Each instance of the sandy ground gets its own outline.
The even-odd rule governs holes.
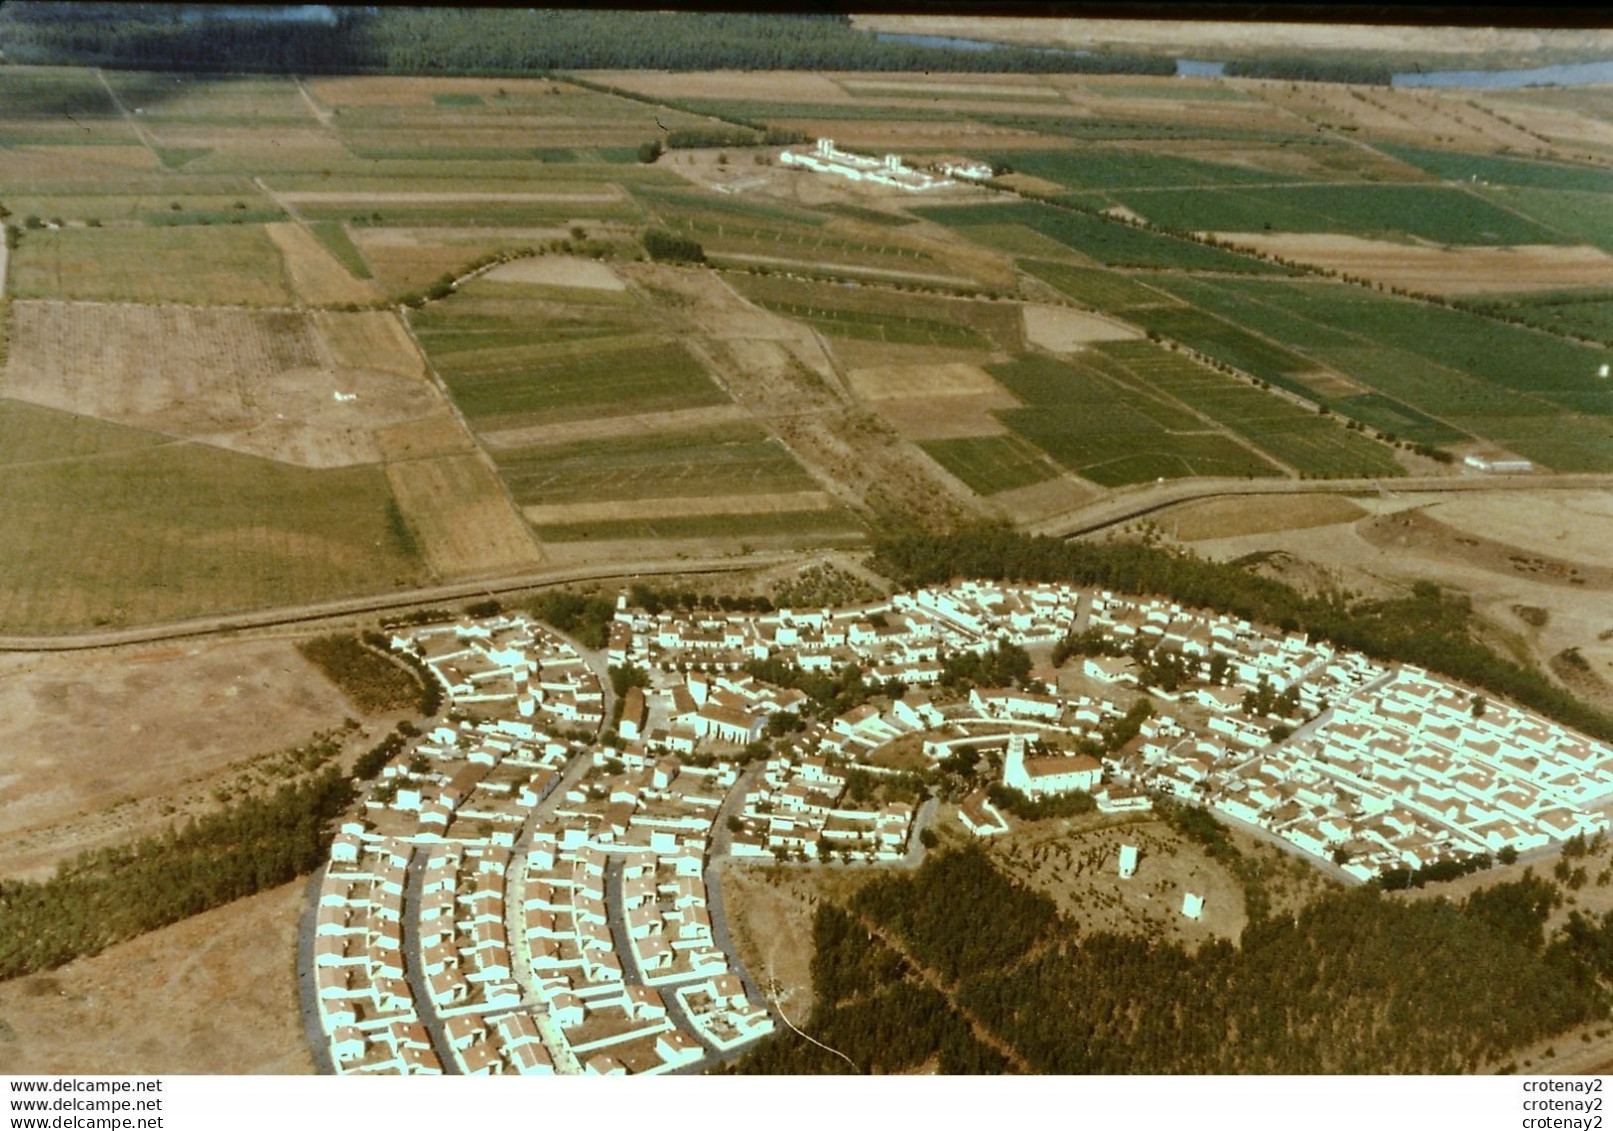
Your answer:
[[[1139,331],[1116,320],[1063,307],[1026,304],[1022,309],[1025,337],[1033,344],[1054,353],[1079,352],[1087,343],[1132,340],[1142,336]]]
[[[877,402],[878,410],[902,436],[912,440],[933,440],[1004,434],[1008,428],[991,412],[998,409],[1018,407],[1018,402],[1004,389],[994,393],[929,397],[923,395],[885,398]]]
[[[0,983],[0,1062],[8,1073],[187,1074],[311,1074],[314,1070],[300,1018],[295,979],[295,939],[306,884],[297,881],[185,920],[49,972]]]
[[[391,462],[473,452],[474,442],[457,416],[449,410],[444,409],[423,417],[378,429],[376,433],[376,440],[383,457]]]
[[[1484,496],[1452,499],[1434,504],[1426,514],[1462,531],[1593,566],[1607,566],[1613,558],[1613,498],[1604,492],[1552,492],[1541,497],[1520,497],[1506,493]]]
[[[176,795],[221,769],[307,740],[313,732],[336,725],[354,711],[344,698],[287,640],[225,641],[80,654],[0,656],[0,839],[5,845],[0,875],[15,874],[23,865],[37,866],[41,851],[49,858],[77,850],[72,842],[42,835],[47,827],[86,818],[85,835],[109,840],[134,813],[131,800]]]
[[[314,305],[369,302],[379,296],[372,284],[356,278],[302,225],[291,222],[265,224],[265,230],[281,253],[293,290],[303,302]]]
[[[301,312],[86,303],[22,302],[13,306],[13,343],[0,384],[0,392],[26,401],[309,467],[329,467],[376,461],[379,457],[371,432],[378,425],[422,415],[441,404],[437,391],[422,379],[366,368],[337,366],[308,315]]]
[[[521,508],[527,519],[534,524],[580,523],[695,515],[753,515],[831,509],[834,500],[823,491],[799,491],[783,493],[656,498],[547,505],[531,505]]]
[[[922,396],[944,397],[1005,394],[1005,390],[979,366],[955,362],[944,362],[939,364],[893,365],[850,369],[847,374],[852,389],[860,396],[870,399]]]
[[[1286,500],[1277,508],[1267,499],[1249,498],[1214,499],[1173,508],[1154,516],[1154,522],[1178,540],[1186,542],[1328,525],[1353,521],[1367,514],[1363,508],[1345,497],[1303,495]]]
[[[1594,492],[1532,495],[1499,492],[1468,495],[1458,502],[1442,496],[1408,494],[1353,500],[1369,514],[1357,520],[1297,529],[1201,538],[1192,544],[1195,552],[1220,560],[1277,552],[1278,556],[1265,569],[1302,586],[1328,585],[1372,596],[1404,595],[1413,581],[1426,579],[1468,594],[1481,617],[1497,629],[1496,644],[1545,668],[1566,649],[1578,648],[1589,666],[1588,677],[1575,684],[1576,692],[1611,709],[1613,703],[1613,584],[1607,564],[1613,557],[1595,547],[1613,547],[1613,517],[1607,516],[1605,500]],[[1248,500],[1249,515],[1263,508],[1287,511],[1291,501]],[[1518,609],[1535,610],[1536,625],[1525,620]],[[1168,538],[1173,528],[1162,518],[1157,522]]]
[[[517,282],[613,291],[625,291],[625,283],[606,265],[595,260],[558,256],[541,256],[498,265],[484,276],[491,281]]]
[[[1613,286],[1613,256],[1590,246],[1441,247],[1409,245],[1334,234],[1306,234],[1212,233],[1218,238],[1285,258],[1427,293],[1454,294],[1547,290],[1576,286]]]

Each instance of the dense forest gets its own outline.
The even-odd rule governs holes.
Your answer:
[[[335,20],[244,20],[181,5],[27,2],[6,5],[0,16],[0,35],[9,62],[81,64],[163,70],[316,73],[478,74],[503,75],[571,69],[969,71],[1173,74],[1176,64],[1169,58],[1100,52],[1088,56],[1019,46],[969,52],[883,40],[852,28],[847,17],[728,12],[509,9],[335,8]]]
[[[1383,600],[1352,600],[1337,591],[1308,597],[1285,583],[1257,575],[1235,563],[1211,562],[1190,553],[1135,541],[1086,542],[1020,534],[1005,526],[985,526],[949,535],[908,534],[877,543],[873,567],[904,586],[941,584],[960,577],[1032,582],[1060,582],[1170,598],[1185,605],[1215,610],[1316,638],[1384,660],[1408,662],[1497,692],[1601,739],[1613,742],[1613,718],[1578,700],[1539,671],[1506,658],[1475,637],[1468,598],[1420,581],[1406,597]]]
[[[1327,891],[1295,916],[1253,917],[1238,945],[1212,940],[1191,952],[1179,945],[1113,933],[1080,934],[1043,896],[1006,879],[978,846],[931,857],[912,877],[881,878],[852,898],[849,908],[821,906],[814,926],[816,1007],[803,1029],[853,1061],[859,1071],[896,1071],[957,1048],[961,1019],[972,1015],[1037,1073],[1469,1072],[1509,1057],[1518,1047],[1607,1016],[1613,974],[1613,920],[1578,915],[1548,940],[1543,925],[1562,896],[1551,881],[1528,874],[1455,902],[1401,901],[1373,887]],[[848,1064],[788,1032],[776,1033],[741,1064],[742,1072],[848,1072]],[[877,937],[885,932],[949,990],[952,1009],[927,1008],[921,988],[948,1005],[948,998],[917,978],[907,959]],[[1004,1064],[963,1022],[971,1047]]]
[[[248,798],[158,837],[148,837],[132,845],[85,852],[47,881],[0,881],[0,980],[55,967],[77,957],[96,954],[109,945],[284,883],[321,867],[329,847],[332,822],[355,798],[352,782],[333,764],[308,781],[285,785],[267,798]]]

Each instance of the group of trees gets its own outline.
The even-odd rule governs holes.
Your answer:
[[[422,689],[417,678],[351,633],[334,633],[300,642],[297,649],[338,686],[361,713],[373,714],[422,706]],[[385,651],[384,639],[381,644],[381,652]]]
[[[434,717],[443,709],[444,691],[436,676],[425,662],[412,653],[392,649],[390,640],[379,632],[367,631],[360,634],[359,640],[371,649],[387,652],[414,672],[418,711],[424,718]]]
[[[332,765],[311,779],[284,786],[266,798],[247,798],[158,837],[148,837],[132,845],[85,852],[46,881],[0,881],[0,980],[55,967],[79,956],[96,954],[109,945],[284,883],[322,866],[329,848],[332,821],[355,799],[352,782]]]
[[[1399,599],[1353,600],[1336,591],[1309,597],[1281,581],[1254,574],[1235,564],[1204,560],[1186,551],[1129,541],[1085,542],[1021,534],[1006,526],[988,525],[949,534],[908,533],[878,542],[873,563],[880,571],[907,586],[942,584],[960,576],[1028,582],[1059,582],[1163,597],[1325,640],[1381,660],[1410,662],[1507,696],[1603,740],[1613,740],[1613,718],[1577,699],[1537,670],[1503,656],[1475,637],[1468,599],[1425,583]]]
[[[922,71],[1173,74],[1172,58],[1100,52],[1088,55],[1006,45],[990,51],[957,50],[882,39],[852,27],[847,17],[733,12],[632,12],[607,10],[338,8],[330,22],[315,19],[215,17],[185,5],[21,3],[7,6],[0,26],[11,62],[81,64],[188,71],[365,72],[408,74],[529,74],[571,69]]]
[[[645,250],[651,259],[660,262],[689,263],[702,263],[706,261],[702,245],[696,240],[659,228],[648,228],[642,237]]]
[[[1075,924],[1059,919],[1045,896],[1021,888],[996,870],[983,850],[974,848],[932,856],[914,875],[881,878],[851,898],[849,910],[825,903],[814,921],[813,979],[819,1002],[805,1031],[849,1054],[865,1072],[881,1055],[857,1033],[887,1034],[904,1051],[891,1059],[917,1064],[938,1051],[957,1010],[937,1014],[879,988],[913,986],[916,972],[873,931],[884,932],[953,991],[955,999],[1038,1071],[1054,1073],[1170,1073],[1469,1072],[1504,1061],[1515,1049],[1607,1015],[1613,971],[1613,912],[1599,919],[1579,912],[1549,938],[1544,925],[1562,897],[1551,881],[1529,874],[1454,902],[1392,899],[1373,887],[1327,891],[1294,915],[1254,916],[1238,944],[1213,939],[1190,952],[1180,945],[1110,931],[1080,935]],[[848,1071],[847,1064],[783,1031],[758,1048],[744,1067],[761,1071]],[[1174,819],[1190,829],[1211,818],[1182,808]],[[1196,830],[1213,842],[1226,834],[1207,827]],[[898,1036],[891,1030],[898,1015],[909,1028]],[[858,1031],[841,1015],[854,1008]]]

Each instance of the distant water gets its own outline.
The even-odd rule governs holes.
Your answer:
[[[1399,87],[1461,87],[1487,89],[1513,89],[1542,85],[1575,86],[1613,84],[1613,60],[1588,63],[1555,65],[1536,68],[1504,70],[1475,70],[1395,74],[1392,85]]]
[[[1613,60],[1599,62],[1556,65],[1524,69],[1407,72],[1392,75],[1392,85],[1399,87],[1461,87],[1483,89],[1513,89],[1542,85],[1575,86],[1613,84]],[[875,39],[927,47],[974,51],[992,50],[1011,45],[993,42],[954,37],[889,33],[876,33]],[[1223,77],[1226,63],[1177,58],[1178,77]],[[1041,51],[1082,56],[1091,55],[1092,51],[1054,48],[1034,48]]]
[[[194,23],[204,19],[266,22],[271,23],[317,23],[329,25],[336,23],[336,14],[332,7],[325,5],[284,5],[270,6],[218,5],[184,12],[183,17],[186,21]]]

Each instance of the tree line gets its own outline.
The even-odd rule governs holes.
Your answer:
[[[847,16],[746,12],[630,12],[609,10],[336,8],[334,20],[214,18],[179,4],[30,3],[7,5],[0,20],[9,62],[71,64],[184,71],[344,72],[517,75],[573,69],[796,70],[1173,74],[1176,66],[1171,58],[1106,52],[1084,55],[1008,45],[989,51],[964,51],[881,39],[852,27]]]
[[[284,786],[266,798],[249,798],[134,844],[83,852],[46,881],[0,881],[0,980],[50,969],[154,929],[287,882],[321,867],[327,857],[332,823],[356,797],[351,780],[332,765],[312,779]]]

